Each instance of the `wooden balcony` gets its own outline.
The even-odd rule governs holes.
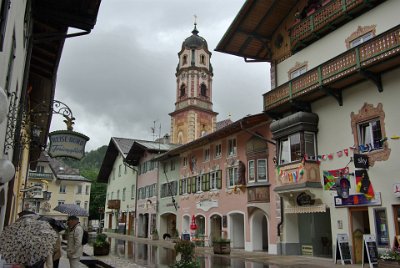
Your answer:
[[[36,172],[29,172],[28,178],[31,179],[41,179],[50,181],[53,180],[53,175],[52,173]]]
[[[270,186],[268,185],[247,185],[247,191],[248,199],[248,203],[269,203],[270,201]]]
[[[289,33],[291,49],[293,53],[333,31],[341,25],[353,19],[353,18],[366,12],[375,6],[383,2],[382,0],[326,0],[322,2],[322,7],[315,10],[309,11],[306,18],[299,21],[289,29]]]
[[[377,36],[351,49],[324,63],[296,78],[264,94],[264,111],[270,114],[281,114],[290,111],[295,103],[308,103],[328,95],[334,97],[340,106],[342,103],[342,90],[356,83],[369,79],[374,83],[379,91],[383,90],[381,82],[380,74],[394,68],[399,67],[400,53],[400,27],[398,26],[388,31]]]

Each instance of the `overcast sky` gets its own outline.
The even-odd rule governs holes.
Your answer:
[[[157,136],[161,124],[161,136],[170,132],[170,112],[174,111],[176,80],[175,73],[178,62],[178,53],[185,38],[189,37],[193,29],[194,15],[197,15],[197,27],[199,34],[207,40],[209,49],[212,53],[211,62],[214,68],[213,89],[213,110],[219,113],[217,120],[222,121],[230,116],[233,122],[249,114],[255,114],[262,111],[262,96],[270,87],[268,63],[245,63],[243,58],[214,51],[219,42],[244,3],[243,0],[102,0],[95,28],[89,35],[66,39],[59,67],[55,99],[62,101],[70,107],[76,120],[74,130],[90,137],[85,150],[90,151],[109,143],[111,137],[117,137],[153,140],[151,128],[156,120]],[[54,115],[52,121],[51,131],[66,128],[62,117]]]

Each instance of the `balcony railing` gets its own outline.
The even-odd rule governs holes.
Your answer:
[[[307,96],[307,102],[322,96],[321,89],[323,87],[329,87],[340,81],[339,90],[352,84],[358,80],[365,79],[360,76],[360,71],[369,69],[381,63],[388,62],[396,57],[400,56],[400,27],[398,26],[390,30],[363,43],[362,44],[343,53],[329,61],[324,63],[300,76],[264,94],[264,110],[268,112],[273,109],[294,99]],[[383,64],[378,68],[373,69],[376,72],[382,72],[399,65],[398,61],[390,61],[390,64]],[[345,81],[352,76],[353,80]]]
[[[30,191],[25,193],[25,199],[30,200],[34,199],[35,200],[42,200],[47,201],[51,199],[51,192],[45,191]]]
[[[49,181],[53,180],[53,175],[52,173],[36,172],[29,172],[29,179],[40,179],[49,180]]]
[[[361,14],[369,10],[373,6],[384,1],[364,0],[324,0],[322,6],[316,10],[309,11],[306,18],[303,19],[291,27],[289,32],[292,51],[297,51],[300,47],[305,46],[310,43],[333,31],[335,29],[334,25],[339,25],[352,19],[357,14]]]
[[[266,186],[265,185],[261,186],[249,186],[247,187],[248,203],[269,203],[270,201],[270,186]]]

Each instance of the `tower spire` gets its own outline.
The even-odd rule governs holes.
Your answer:
[[[192,34],[196,35],[200,32],[198,31],[196,25],[197,27],[197,15],[194,15],[194,28],[192,32]]]

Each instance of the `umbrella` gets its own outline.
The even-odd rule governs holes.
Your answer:
[[[4,229],[0,235],[0,253],[5,260],[9,263],[23,264],[26,265],[33,265],[38,262],[45,260],[48,255],[53,254],[58,234],[53,229],[48,222],[38,220],[32,217],[22,217],[14,223],[4,228]]]
[[[54,218],[43,216],[41,216],[37,219],[40,220],[45,221],[49,223],[57,232],[61,232],[61,231],[66,229],[66,227],[64,223],[62,221],[54,219]]]
[[[54,210],[65,214],[79,216],[88,216],[88,211],[78,205],[74,204],[60,204],[54,208]]]

